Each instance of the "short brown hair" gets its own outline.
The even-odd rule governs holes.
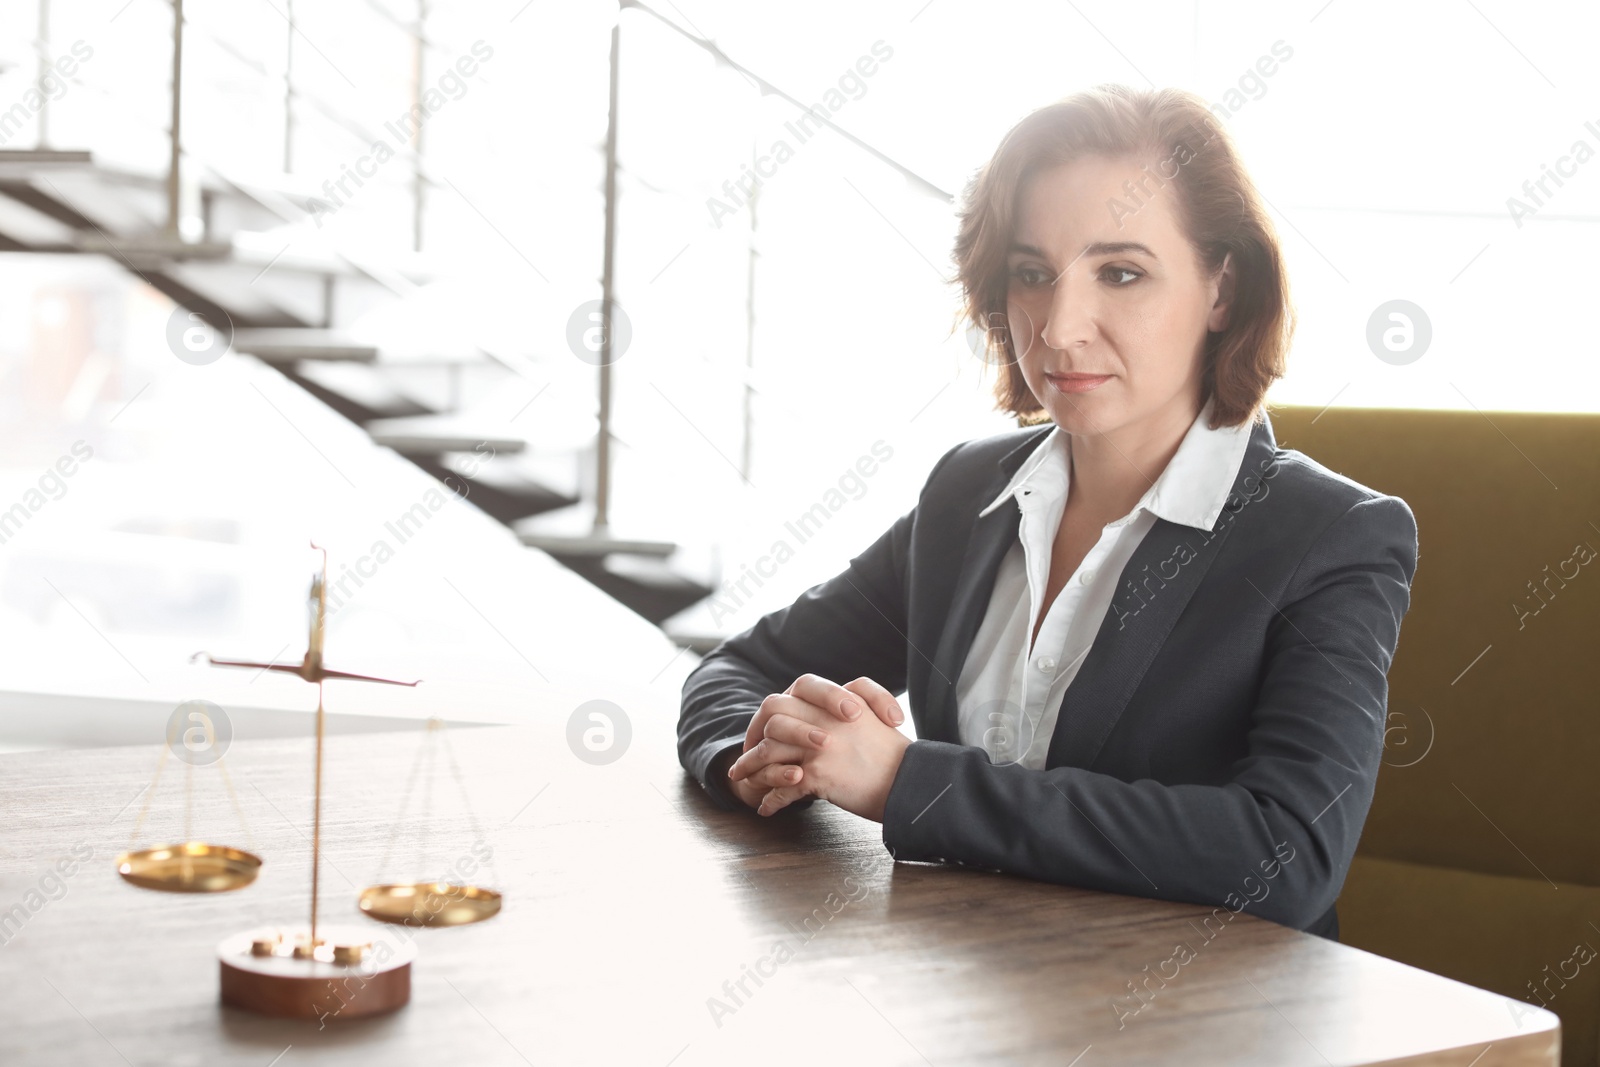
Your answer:
[[[1215,398],[1211,428],[1262,421],[1265,392],[1283,374],[1295,320],[1275,229],[1229,137],[1201,98],[1180,89],[1143,90],[1103,83],[1030,112],[1005,135],[990,161],[968,181],[958,216],[960,222],[954,253],[963,304],[957,316],[982,331],[985,363],[991,353],[1005,359],[995,390],[997,409],[1017,416],[1020,425],[1034,425],[1050,419],[1023,378],[1008,329],[993,331],[984,324],[1005,323],[1009,251],[1021,185],[1036,172],[1089,155],[1148,157],[1181,162],[1175,174],[1159,173],[1176,187],[1177,218],[1204,271],[1214,273],[1231,252],[1236,281],[1228,327],[1206,337],[1202,396]]]

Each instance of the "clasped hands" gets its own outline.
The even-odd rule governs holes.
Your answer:
[[[910,740],[896,728],[905,716],[888,689],[864,676],[842,686],[812,673],[799,677],[784,693],[767,695],[747,730],[742,752],[728,770],[730,784],[740,799],[766,817],[807,795],[816,796],[855,814],[881,823],[887,798]]]

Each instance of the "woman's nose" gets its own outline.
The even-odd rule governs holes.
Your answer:
[[[1048,313],[1040,331],[1040,338],[1049,349],[1058,350],[1080,347],[1093,338],[1095,331],[1095,318],[1092,296],[1084,290],[1081,282],[1071,280],[1064,274],[1056,282],[1049,296]]]

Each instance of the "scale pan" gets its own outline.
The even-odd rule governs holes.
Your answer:
[[[372,886],[362,891],[359,898],[359,908],[371,918],[390,923],[436,927],[459,926],[488,919],[500,912],[502,896],[499,892],[481,887],[425,882],[410,884],[387,884]]]
[[[260,857],[236,848],[195,842],[189,842],[126,852],[118,857],[116,868],[123,879],[138,887],[162,891],[196,893],[228,891],[244,887],[253,882],[262,864]]]

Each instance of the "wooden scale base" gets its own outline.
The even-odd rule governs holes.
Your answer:
[[[416,943],[408,941],[394,949],[385,942],[376,945],[361,927],[319,925],[316,947],[311,946],[308,928],[263,927],[229,937],[218,945],[222,1003],[268,1016],[332,1021],[364,1017],[397,1010],[409,1001],[411,964],[417,953]]]

